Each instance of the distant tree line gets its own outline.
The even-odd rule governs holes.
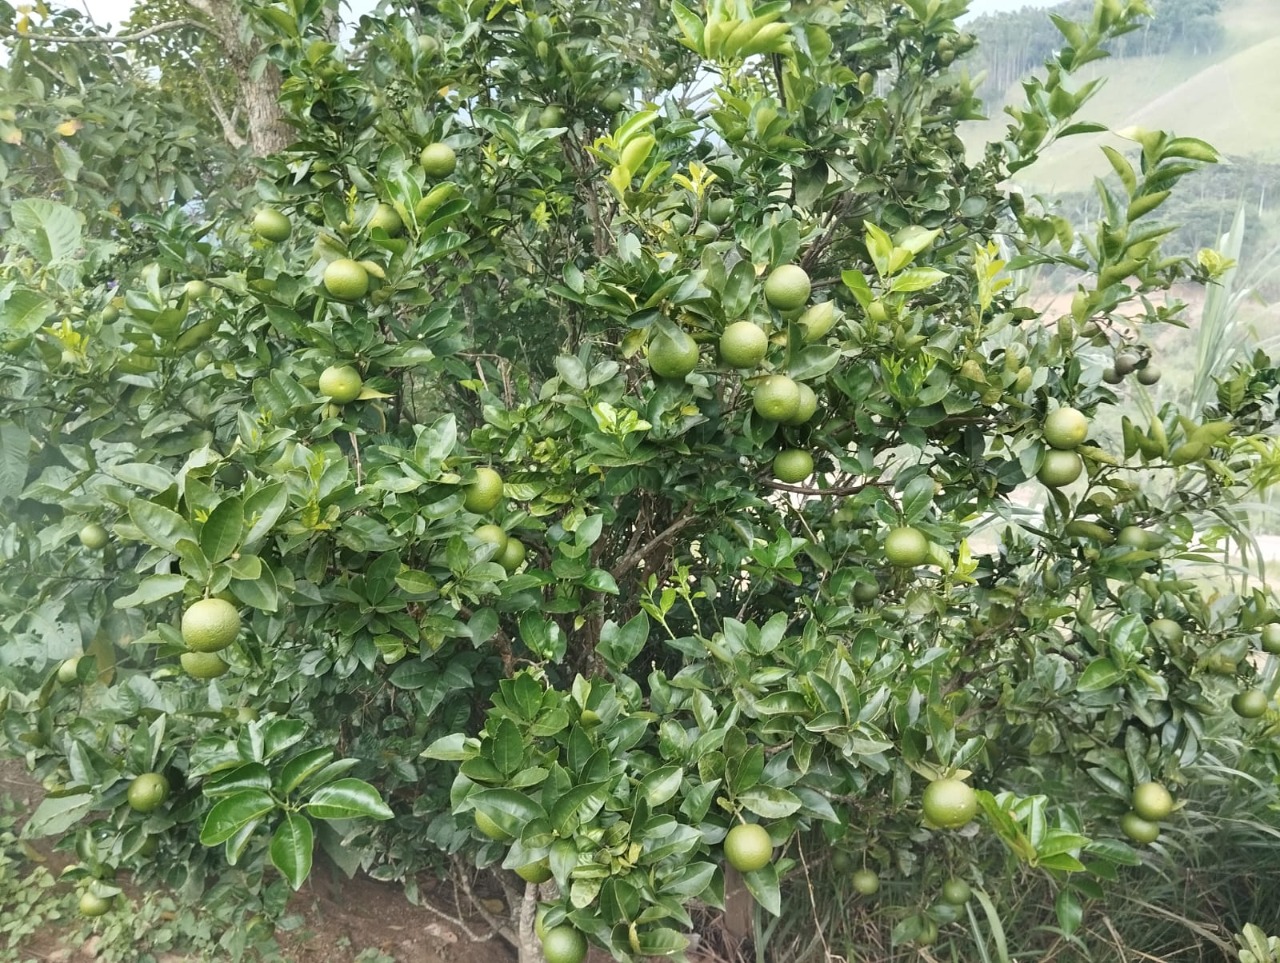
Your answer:
[[[1049,9],[1026,7],[1018,11],[986,15],[973,20],[969,27],[980,42],[971,69],[988,71],[982,90],[988,97],[1003,92],[1042,64],[1046,57],[1063,46],[1066,41],[1047,14],[1052,13],[1072,20],[1089,19],[1095,0],[1067,0]],[[1222,40],[1222,29],[1216,18],[1223,0],[1152,0],[1156,15],[1141,28],[1115,41],[1112,46],[1113,56],[1121,58],[1159,54],[1174,51],[1201,54],[1210,53]]]

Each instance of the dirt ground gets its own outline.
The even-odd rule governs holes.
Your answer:
[[[276,933],[286,957],[299,963],[351,963],[363,952],[374,948],[399,963],[510,963],[516,956],[500,937],[477,941],[430,909],[410,904],[399,886],[362,877],[332,881],[321,870],[296,894],[286,915],[300,915],[305,922],[289,932]],[[20,762],[0,759],[0,794],[22,802],[29,812],[40,800],[40,788],[27,777]],[[23,946],[25,957],[52,962],[93,959],[93,942],[73,947],[53,933],[38,946]],[[39,850],[55,876],[67,860],[59,853]],[[449,916],[456,916],[456,910],[442,894],[436,894],[432,903]],[[207,961],[167,956],[161,963],[203,963]],[[479,919],[468,926],[476,936],[489,932]],[[432,898],[424,884],[423,899]]]

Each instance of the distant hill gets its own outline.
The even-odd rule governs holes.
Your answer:
[[[1207,53],[1171,52],[1162,55],[1111,58],[1089,66],[1083,73],[1108,78],[1096,97],[1083,108],[1080,118],[1099,121],[1116,130],[1131,126],[1164,129],[1210,141],[1226,155],[1280,162],[1280,114],[1276,107],[1276,92],[1280,87],[1280,0],[1225,0],[1216,20],[1221,32],[1216,48]],[[1051,149],[1043,162],[1027,170],[1018,180],[1039,191],[1077,191],[1087,188],[1094,177],[1110,170],[1098,147],[1101,143],[1127,144],[1113,135],[1095,135],[1070,138]],[[1007,119],[1001,110],[1004,103],[1017,102],[1022,90],[1015,83],[988,109],[989,121],[965,125],[962,134],[975,147],[1002,136]]]

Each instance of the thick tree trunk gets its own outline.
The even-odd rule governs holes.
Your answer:
[[[253,36],[242,31],[241,14],[237,0],[187,0],[188,4],[208,18],[217,34],[237,82],[240,105],[244,113],[248,131],[248,145],[253,155],[261,157],[283,150],[291,139],[290,131],[279,105],[279,97],[282,80],[280,72],[270,64],[256,78],[251,67],[261,48]]]

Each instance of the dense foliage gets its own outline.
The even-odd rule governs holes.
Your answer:
[[[508,934],[532,959],[533,906],[572,959],[577,931],[622,959],[680,952],[699,908],[722,906],[733,881],[721,845],[733,825],[763,824],[775,852],[740,861],[753,899],[776,915],[789,885],[841,858],[890,878],[917,878],[919,898],[896,913],[894,943],[929,942],[966,910],[934,895],[953,874],[974,887],[1010,869],[1049,876],[1060,889],[1056,924],[1070,937],[1086,903],[1139,854],[1132,792],[1155,780],[1181,797],[1208,723],[1233,693],[1254,687],[1274,618],[1268,599],[1187,572],[1232,534],[1230,505],[1271,480],[1276,371],[1263,355],[1236,367],[1206,410],[1140,413],[1131,401],[1154,368],[1148,332],[1180,319],[1162,292],[1223,270],[1213,251],[1193,261],[1160,249],[1169,228],[1153,218],[1180,178],[1217,158],[1202,141],[1138,131],[1134,154],[1115,152],[1096,232],[1080,233],[1003,186],[1055,138],[1089,130],[1070,74],[1140,22],[1141,2],[1100,1],[1031,84],[1005,140],[970,164],[955,129],[979,107],[961,74],[963,0],[694,6],[584,0],[447,0],[362,19],[350,52],[333,41],[322,4],[270,7],[282,101],[298,138],[262,163],[255,212],[181,206],[189,191],[149,170],[166,211],[118,211],[128,230],[95,230],[99,197],[31,181],[5,200],[0,421],[0,687],[5,735],[50,790],[34,829],[73,834],[85,893],[109,900],[117,866],[192,892],[216,884],[274,907],[310,873],[314,843],[345,868],[403,881],[444,867],[497,866],[534,880]],[[1038,263],[1069,266],[1082,277],[1070,311],[1042,315],[1022,304],[1007,272]],[[1090,418],[1122,404],[1127,416],[1116,438],[1090,433]]]

